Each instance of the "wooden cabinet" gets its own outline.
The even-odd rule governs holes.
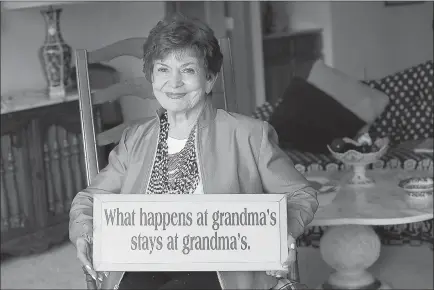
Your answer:
[[[322,57],[322,35],[321,30],[316,29],[297,32],[271,35],[263,37],[263,48],[265,89],[268,102],[275,103],[281,97],[288,86],[292,77],[297,76],[306,78],[312,65],[317,59]]]
[[[49,246],[60,242],[68,238],[68,231],[69,211],[72,200],[76,193],[85,187],[83,149],[82,151],[79,106],[77,99],[66,102],[50,104],[21,110],[2,111],[1,118],[1,245],[2,255],[21,255],[43,251]]]

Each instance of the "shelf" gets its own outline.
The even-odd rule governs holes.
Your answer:
[[[67,1],[15,1],[2,1],[2,11],[5,10],[16,10],[32,8],[38,7],[43,8],[50,6],[59,6],[69,4],[76,4],[81,2]]]
[[[265,42],[265,40],[282,38],[289,37],[297,35],[310,34],[314,32],[319,32],[323,30],[320,28],[313,28],[311,29],[307,29],[290,31],[273,33],[265,35],[262,36],[262,38]]]
[[[65,97],[53,99],[50,99],[46,91],[47,90],[41,90],[37,91],[29,91],[16,93],[12,95],[3,95],[1,98],[1,115],[26,110],[58,104],[78,100],[79,97],[77,91],[68,91]]]

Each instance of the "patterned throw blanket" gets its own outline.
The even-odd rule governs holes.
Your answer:
[[[382,158],[373,164],[369,165],[366,169],[376,169],[401,168],[411,170],[424,170],[426,171],[433,170],[433,153],[415,153],[413,150],[405,148],[391,148]],[[299,172],[303,173],[315,170],[345,170],[351,168],[337,160],[332,156],[328,154],[314,154],[306,152],[302,152],[291,149],[284,149],[284,150],[294,163]]]

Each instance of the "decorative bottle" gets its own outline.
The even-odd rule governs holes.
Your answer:
[[[48,93],[50,98],[62,98],[66,96],[66,89],[70,83],[71,61],[72,49],[63,39],[60,29],[59,19],[62,9],[54,9],[51,5],[48,10],[41,11],[41,14],[44,16],[46,25],[46,36],[44,45],[40,48],[40,56],[42,65],[48,84]]]

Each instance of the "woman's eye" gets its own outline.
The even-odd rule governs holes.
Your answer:
[[[166,72],[169,70],[167,68],[161,67],[156,70],[159,72]]]
[[[187,68],[183,70],[185,73],[191,74],[195,73],[195,70],[191,68]]]

